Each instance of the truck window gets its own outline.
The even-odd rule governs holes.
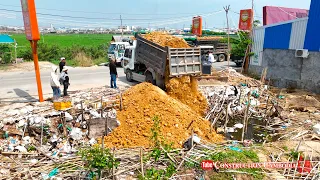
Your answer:
[[[124,57],[129,58],[133,57],[132,56],[132,50],[130,49],[126,49],[124,55]]]
[[[109,46],[108,53],[113,53],[114,49],[115,51],[116,45],[114,44],[112,44]]]

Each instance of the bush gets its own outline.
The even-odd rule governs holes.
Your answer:
[[[68,60],[75,60],[75,61],[74,65],[85,66],[85,67],[93,65],[93,60],[98,60],[99,62],[103,59],[107,57],[107,52],[106,48],[108,48],[104,45],[87,47],[85,46],[73,45],[73,46],[65,48],[60,48],[58,45],[54,44],[52,45],[40,42],[39,41],[38,48],[38,55],[39,61],[47,61],[55,63],[56,61],[60,59],[60,57],[64,57]],[[27,47],[22,49],[18,49],[18,57],[20,57],[24,59],[25,60],[32,60],[32,51],[30,47]]]
[[[84,67],[89,67],[93,65],[93,60],[84,53],[82,52],[81,52],[77,54],[75,58],[74,58],[79,66]]]
[[[10,48],[10,46],[6,44],[2,44],[1,46],[0,44],[0,57],[1,61],[0,62],[5,63],[10,63],[12,59],[12,56],[11,56],[13,52],[12,48]]]

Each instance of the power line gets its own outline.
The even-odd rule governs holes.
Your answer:
[[[42,8],[37,8],[37,10],[57,11],[64,12],[72,12],[81,13],[96,14],[117,15],[146,15],[159,16],[176,15],[193,15],[202,14],[200,13],[166,13],[168,14],[164,13],[159,14],[151,13],[125,13],[121,12],[115,13],[117,12],[113,13],[97,12],[88,11],[84,11],[70,10],[54,9]],[[21,6],[10,5],[0,4],[0,6],[14,7],[18,7],[21,8]],[[209,13],[211,12],[207,12],[205,13]]]

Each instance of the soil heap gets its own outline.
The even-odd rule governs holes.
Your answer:
[[[188,48],[190,47],[186,41],[184,39],[170,35],[167,34],[162,32],[152,32],[150,33],[145,35],[144,38],[146,38],[146,39],[162,46],[165,47],[167,46],[173,48]]]
[[[141,146],[146,147],[150,147],[152,144],[150,140],[151,134],[151,129],[153,125],[153,117],[158,116],[160,120],[160,127],[162,135],[168,143],[173,143],[174,147],[180,147],[191,134],[191,130],[193,127],[194,132],[202,139],[209,142],[217,142],[222,141],[222,136],[218,135],[214,132],[210,133],[210,122],[204,119],[196,113],[188,106],[169,96],[161,89],[149,83],[141,83],[127,90],[123,95],[123,100],[124,110],[117,112],[117,117],[121,124],[118,128],[117,128],[109,135],[104,138],[104,142],[107,147],[136,147]]]
[[[193,77],[188,76],[184,76],[180,78],[171,78],[166,84],[167,93],[172,97],[179,100],[183,103],[187,105],[196,112],[200,115],[203,116],[208,107],[208,103],[206,99],[202,94],[202,93],[198,91],[198,81]]]

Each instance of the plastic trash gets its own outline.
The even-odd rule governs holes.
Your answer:
[[[30,144],[31,142],[30,136],[27,136],[23,137],[22,141],[23,139],[23,144],[26,145]]]
[[[27,149],[23,146],[18,146],[14,148],[16,149],[20,152],[25,153],[27,152]]]
[[[241,152],[243,151],[240,149],[240,148],[232,146],[229,146],[229,149],[234,151]]]
[[[240,123],[237,124],[236,125],[235,123],[234,128],[238,129],[242,129],[244,125]]]
[[[80,128],[72,128],[70,135],[71,138],[75,140],[80,140],[82,137],[82,132]]]
[[[318,134],[319,136],[320,134],[320,124],[317,124],[313,126],[313,129],[314,133]]]
[[[226,128],[227,133],[231,133],[235,132],[235,129],[231,127],[227,127],[227,130]]]
[[[25,123],[26,123],[25,120],[20,120],[17,125],[17,127],[24,127]]]
[[[101,117],[101,113],[100,115],[97,111],[93,110],[90,110],[90,114],[94,117],[92,118],[100,118]]]
[[[284,99],[286,97],[282,95],[279,95],[278,98],[280,99]]]
[[[59,171],[58,168],[53,169],[49,174],[48,177],[50,178],[58,174]]]
[[[192,148],[192,140],[193,142],[193,143],[200,144],[201,140],[196,134],[194,135],[193,136],[193,137],[190,136],[187,141],[183,144],[183,147],[189,150]]]
[[[96,144],[97,142],[93,137],[91,140],[90,138],[89,144],[92,145]]]
[[[4,125],[1,121],[0,124],[0,131],[4,126]]]
[[[73,120],[72,114],[71,116],[68,112],[65,112],[65,118],[67,122]]]

